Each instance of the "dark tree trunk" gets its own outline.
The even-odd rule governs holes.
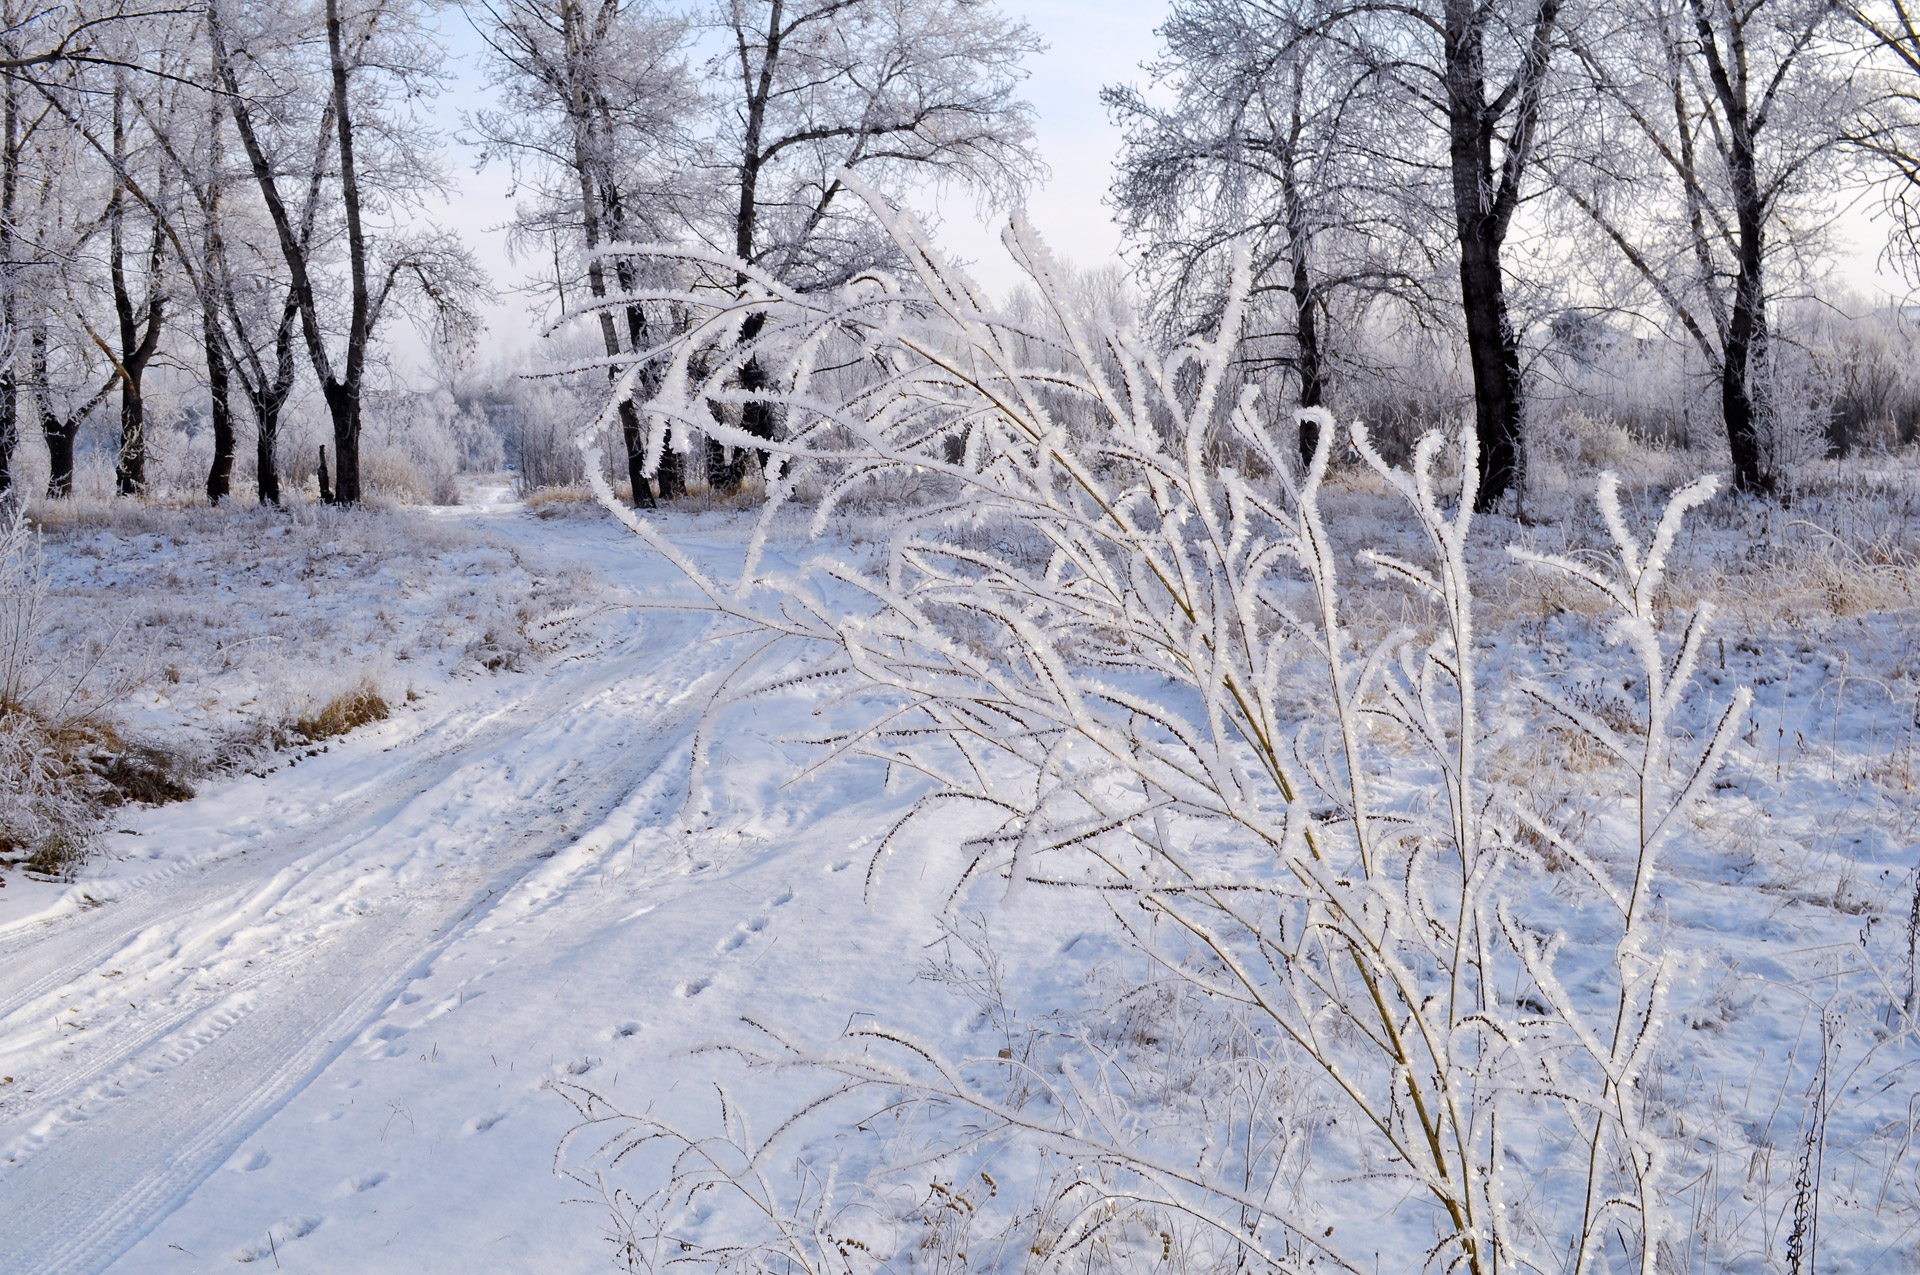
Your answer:
[[[229,363],[220,324],[220,309],[216,289],[223,276],[224,249],[221,230],[221,174],[223,167],[220,126],[224,108],[214,98],[210,105],[209,131],[213,174],[205,202],[206,228],[200,290],[203,344],[209,397],[209,416],[215,445],[205,487],[210,503],[217,504],[231,495],[231,480],[236,448],[231,411]]]
[[[351,304],[344,374],[339,382],[327,387],[327,399],[332,417],[335,448],[334,503],[349,505],[359,503],[362,495],[359,467],[362,380],[367,347],[370,338],[371,304],[367,274],[367,251],[355,154],[355,139],[350,110],[349,77],[339,0],[326,0],[326,19],[342,200],[347,230]]]
[[[62,421],[50,413],[42,416],[41,425],[49,456],[50,468],[47,490],[48,498],[63,499],[71,497],[75,457],[75,443],[79,421]]]
[[[204,308],[204,346],[209,392],[209,413],[214,443],[212,460],[206,482],[206,490],[210,503],[216,504],[231,495],[231,477],[235,456],[235,440],[230,403],[229,379],[225,354],[220,342],[217,315],[209,299]]]
[[[1294,232],[1293,266],[1290,290],[1295,308],[1295,361],[1301,383],[1299,402],[1301,409],[1322,406],[1324,392],[1324,374],[1307,253],[1302,239],[1304,228],[1297,226]],[[1319,446],[1320,427],[1315,421],[1303,419],[1300,423],[1298,443],[1303,466],[1310,466]]]
[[[317,476],[322,503],[330,505],[339,503],[336,489],[329,482],[327,455],[325,445],[319,447],[319,461]]]
[[[1739,210],[1740,264],[1724,342],[1721,372],[1721,397],[1736,490],[1753,493],[1768,492],[1774,487],[1765,458],[1752,384],[1754,368],[1764,360],[1764,319],[1761,271],[1761,224],[1744,208]]]
[[[1482,510],[1490,508],[1523,478],[1522,408],[1523,403],[1518,344],[1508,317],[1498,243],[1462,234],[1461,274],[1463,305],[1475,391],[1476,433],[1479,444],[1480,484],[1477,505]]]
[[[596,301],[604,301],[608,294],[605,265],[601,255],[603,202],[611,208],[617,206],[618,195],[599,150],[607,139],[594,137],[592,104],[589,100],[582,17],[576,3],[561,4],[562,33],[566,44],[570,123],[572,127],[573,169],[578,180],[590,292]],[[655,498],[645,474],[646,429],[638,408],[630,395],[617,406],[632,503],[636,508],[654,508]],[[615,316],[609,307],[601,305],[598,315],[604,352],[612,360],[623,354]],[[617,368],[608,367],[609,382],[621,379]],[[617,232],[620,218],[613,216]]]
[[[130,377],[121,380],[120,417],[120,438],[115,470],[116,492],[123,496],[139,495],[145,488],[144,401],[139,390]]]
[[[783,45],[784,0],[773,0],[770,6],[761,63],[751,81],[740,160],[735,223],[735,255],[741,262],[753,262],[757,229],[757,191],[759,174],[769,158],[762,147],[766,120]],[[707,440],[706,468],[710,490],[724,494],[738,492],[744,481],[751,450],[743,448],[729,450],[711,438]],[[751,400],[743,407],[741,429],[755,438],[772,439],[775,419],[768,404]],[[742,388],[750,392],[765,388],[767,376],[757,356],[746,361],[738,376]],[[755,312],[743,322],[740,339],[743,345],[754,340],[764,326],[765,314]],[[748,280],[742,275],[736,285],[744,288]],[[761,452],[759,458],[764,468],[767,453]]]
[[[17,379],[10,366],[0,373],[0,497],[9,492],[13,486],[12,463],[18,446],[18,407],[19,397]]]
[[[1314,305],[1310,255],[1312,233],[1305,199],[1301,191],[1295,167],[1305,123],[1302,107],[1302,82],[1300,69],[1296,64],[1293,82],[1293,104],[1287,141],[1279,156],[1291,267],[1290,292],[1295,318],[1295,369],[1301,380],[1299,406],[1304,409],[1322,406],[1324,391],[1324,369]],[[1298,444],[1303,468],[1310,466],[1320,443],[1320,427],[1314,420],[1300,420]]]
[[[256,460],[260,503],[277,505],[282,503],[276,451],[280,414],[292,390],[297,375],[293,348],[293,330],[297,309],[296,301],[290,292],[283,309],[281,321],[275,337],[275,365],[271,382],[263,375],[256,376],[260,389],[249,396],[256,423]],[[257,374],[265,371],[255,365]]]
[[[281,501],[276,449],[278,420],[277,406],[255,402],[256,438],[255,452],[258,500],[261,506],[278,506]]]
[[[1469,359],[1473,374],[1479,459],[1478,510],[1489,510],[1524,479],[1523,394],[1517,334],[1512,327],[1505,294],[1501,255],[1537,133],[1560,0],[1539,0],[1524,35],[1527,42],[1510,82],[1489,100],[1485,82],[1487,28],[1496,20],[1492,9],[1473,0],[1446,0],[1444,68],[1448,110],[1450,172]],[[1496,137],[1505,147],[1499,164],[1493,160]]]
[[[49,456],[48,498],[62,499],[71,495],[74,458],[74,446],[79,420],[63,421],[51,409],[48,402],[47,370],[48,366],[47,333],[44,321],[33,326],[29,339],[30,377],[39,411],[39,423]]]
[[[116,80],[112,111],[112,151],[115,173],[107,211],[109,231],[109,274],[120,343],[116,361],[121,394],[120,439],[116,469],[116,490],[124,496],[141,494],[147,485],[143,383],[144,372],[158,348],[164,316],[164,300],[160,283],[164,231],[156,213],[147,254],[145,302],[137,308],[128,286],[124,244],[126,188],[121,176],[128,159],[124,123],[124,85]]]
[[[17,333],[19,274],[15,231],[20,142],[17,78],[8,71],[0,97],[0,177],[0,288],[5,289],[0,301],[0,326],[8,336]],[[14,483],[12,467],[19,440],[19,388],[16,367],[17,351],[7,351],[4,366],[0,368],[0,495],[10,491]]]
[[[339,446],[340,439],[344,436],[357,445],[360,424],[358,396],[343,386],[331,383],[323,386],[323,393],[334,428],[335,458],[332,487],[327,489],[326,464],[322,461],[323,500],[330,504],[355,504],[360,497],[357,468],[350,466]],[[346,486],[350,478],[353,487]]]
[[[1721,380],[1722,409],[1729,442],[1735,490],[1754,493],[1770,492],[1774,485],[1761,440],[1759,413],[1753,390],[1754,371],[1766,358],[1763,263],[1764,222],[1768,211],[1757,178],[1755,138],[1765,115],[1751,110],[1744,73],[1743,20],[1735,17],[1729,33],[1729,46],[1742,77],[1736,84],[1721,54],[1719,40],[1702,0],[1691,0],[1699,49],[1707,61],[1710,81],[1727,123],[1722,143],[1736,219],[1738,272],[1722,339]]]
[[[47,494],[50,498],[61,499],[72,495],[75,445],[78,429],[109,396],[119,381],[118,372],[112,373],[89,400],[63,418],[51,406],[48,381],[48,336],[45,321],[42,317],[32,325],[29,334],[29,371],[33,400],[37,407],[40,429],[48,450],[50,464]]]

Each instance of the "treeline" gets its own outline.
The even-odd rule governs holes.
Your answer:
[[[212,436],[203,489],[213,502],[230,497],[242,438],[251,433],[254,488],[263,504],[283,497],[282,426],[296,397],[316,397],[328,420],[316,477],[326,500],[352,504],[363,496],[362,437],[369,398],[395,391],[384,361],[396,322],[412,318],[439,353],[456,356],[473,342],[489,283],[466,244],[430,224],[431,201],[448,188],[446,137],[457,128],[515,174],[514,244],[543,266],[530,283],[562,315],[596,302],[599,367],[657,341],[672,318],[620,300],[639,289],[634,256],[606,252],[622,242],[662,239],[711,245],[718,259],[829,287],[872,263],[881,236],[846,212],[839,174],[851,169],[882,183],[953,181],[994,199],[1012,195],[1036,172],[1027,109],[1014,92],[1034,37],[1023,27],[971,1],[747,0],[698,11],[611,0],[501,0],[456,13],[408,0],[207,0],[178,7],[119,2],[95,15],[68,8],[9,9],[0,30],[0,491],[12,486],[34,433],[46,448],[47,496],[73,492],[76,436],[89,418],[118,409],[114,488],[130,496],[151,486],[148,393],[157,377],[191,380],[194,424]],[[495,107],[456,122],[437,118],[433,100],[451,71],[442,22],[470,22],[485,40]],[[639,411],[623,411],[632,490],[650,501]],[[714,451],[708,481],[737,488],[751,458]],[[655,480],[668,497],[687,487],[673,451]],[[697,285],[736,286],[746,277],[728,265]]]
[[[1558,0],[1280,0],[1176,0],[1149,89],[1109,88],[1105,100],[1127,134],[1113,198],[1138,249],[1145,294],[1167,324],[1199,329],[1219,310],[1233,244],[1245,246],[1262,308],[1253,363],[1285,380],[1303,407],[1378,373],[1382,333],[1423,334],[1462,351],[1483,455],[1482,504],[1492,506],[1523,477],[1529,402],[1590,386],[1597,365],[1662,387],[1687,433],[1692,399],[1706,388],[1740,490],[1771,491],[1807,430],[1842,450],[1878,431],[1911,442],[1920,404],[1904,353],[1912,335],[1897,311],[1841,328],[1814,298],[1830,300],[1836,215],[1860,199],[1879,198],[1894,225],[1887,257],[1910,274],[1919,263],[1920,39],[1901,0],[1609,0],[1577,7]]]
[[[459,238],[430,224],[454,134],[514,176],[511,240],[570,355],[554,361],[582,403],[685,327],[679,296],[831,289],[897,252],[850,197],[847,174],[896,199],[943,193],[1010,208],[1043,170],[1019,87],[1035,34],[980,0],[486,0],[456,12],[401,0],[201,0],[176,8],[115,0],[102,10],[14,7],[0,29],[0,491],[23,472],[21,447],[39,436],[49,497],[73,491],[78,431],[95,416],[117,417],[113,485],[129,496],[149,489],[154,385],[185,386],[208,500],[230,498],[240,471],[264,504],[279,501],[289,475],[346,504],[365,490],[367,412],[401,394],[388,360],[397,325],[410,319],[449,368],[471,350],[491,284]],[[1920,263],[1920,43],[1895,0],[1607,0],[1574,8],[1558,0],[1178,0],[1147,86],[1104,94],[1126,137],[1111,198],[1130,238],[1137,290],[1152,320],[1175,332],[1204,330],[1217,312],[1238,252],[1246,257],[1256,300],[1241,371],[1274,382],[1279,401],[1431,417],[1434,394],[1395,403],[1383,388],[1420,359],[1427,388],[1457,380],[1477,419],[1488,506],[1523,479],[1531,407],[1606,367],[1661,368],[1691,435],[1698,407],[1715,417],[1741,489],[1771,490],[1789,453],[1779,441],[1808,418],[1806,385],[1853,385],[1820,408],[1819,428],[1844,447],[1919,413],[1898,314],[1841,332],[1812,303],[1831,264],[1834,214],[1857,192],[1876,192],[1893,218],[1892,260]],[[636,503],[741,486],[754,450],[650,435],[642,403],[657,387],[648,366],[616,411],[625,479]],[[451,68],[443,23],[468,22],[484,41],[492,107],[452,121],[436,109]],[[734,427],[771,439],[779,421],[751,398],[768,372],[745,358]],[[305,402],[326,420],[318,455],[284,455],[288,414]],[[513,438],[470,385],[455,416]],[[651,274],[662,255],[624,249],[662,243],[692,250],[671,278]],[[745,303],[734,339],[751,349],[763,319]]]

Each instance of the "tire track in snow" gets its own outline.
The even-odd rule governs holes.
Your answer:
[[[646,669],[661,650],[687,651],[701,623],[687,616],[658,616],[593,660],[567,660],[528,682],[515,703],[483,714],[446,741],[428,733],[406,749],[427,751],[284,839],[240,838],[238,848],[162,877],[118,902],[8,935],[0,955],[26,984],[0,1004],[0,1049],[44,1033],[49,1010],[90,1003],[100,1011],[56,1082],[0,1117],[0,1206],[0,1270],[98,1271],[131,1246],[379,1017],[405,986],[547,857],[578,840],[685,746],[699,699]],[[453,834],[498,841],[447,870],[402,879],[388,865],[427,854]],[[140,993],[157,1011],[144,1018],[113,1007],[137,976],[168,984],[163,995]],[[239,940],[254,963],[212,975],[229,946]],[[342,891],[371,874],[383,888],[360,906]],[[489,794],[498,808],[466,820],[475,793]],[[113,961],[120,981],[101,978]]]

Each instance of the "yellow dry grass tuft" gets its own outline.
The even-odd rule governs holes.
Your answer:
[[[343,735],[369,723],[386,719],[392,710],[371,678],[363,678],[359,683],[335,696],[316,712],[308,716],[297,718],[290,724],[294,733],[311,743]]]

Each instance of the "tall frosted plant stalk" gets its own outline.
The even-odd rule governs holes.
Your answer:
[[[1084,323],[1044,250],[1018,220],[1004,239],[1043,301],[1038,322],[1001,316],[936,253],[911,219],[866,196],[908,265],[825,294],[797,294],[735,262],[746,295],[662,294],[695,318],[685,337],[663,349],[648,452],[698,431],[767,453],[767,499],[738,575],[713,577],[594,479],[606,508],[688,575],[708,604],[765,635],[733,699],[800,684],[842,683],[834,757],[872,756],[925,777],[925,793],[877,849],[869,877],[931,810],[974,821],[955,891],[998,873],[1010,894],[1036,886],[1095,891],[1134,946],[1247,1022],[1269,1061],[1316,1075],[1358,1157],[1341,1190],[1352,1211],[1393,1219],[1382,1230],[1335,1235],[1326,1200],[1283,1194],[1249,1147],[1125,1107],[1117,1087],[1028,1074],[1050,1097],[1037,1106],[1010,1100],[1006,1058],[952,1058],[883,1024],[857,1027],[836,1047],[795,1053],[851,1079],[963,1103],[1012,1130],[1106,1166],[1114,1209],[1148,1207],[1201,1220],[1226,1259],[1370,1270],[1378,1251],[1474,1273],[1588,1267],[1615,1236],[1651,1275],[1664,1225],[1661,1135],[1637,1082],[1655,1057],[1665,964],[1648,917],[1658,857],[1718,768],[1748,701],[1739,692],[1691,756],[1674,755],[1673,727],[1710,614],[1701,607],[1672,635],[1658,606],[1664,558],[1687,510],[1711,495],[1711,480],[1677,494],[1643,550],[1603,481],[1610,565],[1523,553],[1526,563],[1599,590],[1644,683],[1641,722],[1623,736],[1540,684],[1529,701],[1602,747],[1625,775],[1622,806],[1597,802],[1589,841],[1532,814],[1526,794],[1485,776],[1480,752],[1498,713],[1479,679],[1471,538],[1478,463],[1471,429],[1453,444],[1430,433],[1398,471],[1353,427],[1352,446],[1407,505],[1424,552],[1362,554],[1373,573],[1432,602],[1434,631],[1361,644],[1342,614],[1350,590],[1322,505],[1336,422],[1317,408],[1318,451],[1297,473],[1294,417],[1269,414],[1233,376],[1248,276],[1243,264],[1219,330],[1161,353],[1129,331]],[[912,475],[921,499],[889,510],[890,540],[874,562],[825,550],[795,569],[773,569],[762,549],[801,479],[818,493],[811,526],[822,533],[840,505]],[[1568,979],[1565,931],[1600,907],[1612,918],[1601,967]],[[729,426],[749,398],[773,407],[785,430],[771,443]],[[764,390],[739,388],[746,360],[781,370]],[[803,671],[760,672],[811,650]]]

